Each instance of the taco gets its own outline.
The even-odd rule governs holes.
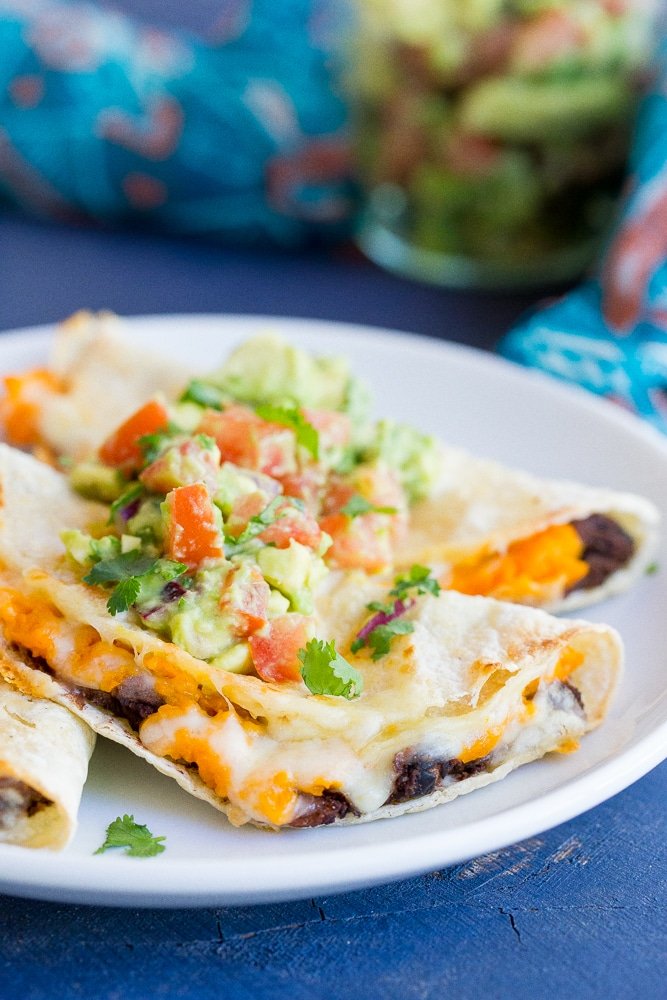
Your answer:
[[[32,686],[38,688],[39,696],[33,697],[0,680],[0,842],[32,847],[63,848],[73,836],[79,803],[95,738],[90,728],[64,708],[41,697],[49,689],[50,679],[45,674]],[[5,661],[0,670],[6,676],[15,676],[13,664],[19,661],[13,650],[4,650]]]
[[[5,655],[0,664],[5,676],[69,708],[96,731],[132,749],[193,794],[221,809],[234,822],[282,828],[365,821],[430,807],[501,778],[516,767],[552,751],[569,752],[604,716],[621,669],[622,649],[618,635],[607,626],[555,619],[542,611],[442,590],[427,567],[415,565],[399,576],[327,570],[322,558],[327,542],[306,509],[278,494],[240,531],[213,501],[210,459],[184,449],[198,480],[168,489],[149,517],[109,507],[79,498],[56,470],[6,446],[0,446],[0,629]]]
[[[634,494],[586,486],[567,481],[541,479],[488,460],[476,458],[463,451],[443,446],[440,481],[431,494],[411,507],[409,527],[395,550],[395,564],[400,567],[421,561],[438,568],[440,583],[463,593],[491,596],[555,611],[568,611],[598,602],[630,588],[647,570],[656,552],[659,534],[659,513],[649,500]]]

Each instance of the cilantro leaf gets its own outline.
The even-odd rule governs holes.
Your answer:
[[[151,857],[161,853],[165,850],[164,842],[167,838],[163,836],[154,837],[146,825],[136,823],[133,816],[125,814],[116,818],[107,828],[105,841],[93,854],[100,854],[111,848],[124,848],[127,855],[135,857]]]
[[[143,435],[137,440],[144,457],[144,465],[148,465],[157,459],[167,443],[176,435],[182,432],[173,422],[169,422],[166,428],[153,433]]]
[[[286,496],[281,494],[277,496],[258,514],[252,517],[241,534],[235,537],[228,535],[225,546],[225,553],[228,557],[236,553],[247,543],[259,535],[265,528],[281,518],[287,515],[289,506],[300,510],[304,510],[304,504],[300,499]]]
[[[389,506],[377,506],[371,503],[359,494],[355,494],[350,499],[341,509],[340,512],[350,519],[369,513],[376,513],[392,515],[398,513],[397,508]]]
[[[336,651],[334,641],[327,642],[317,639],[311,639],[306,646],[298,651],[298,657],[302,664],[301,675],[308,689],[314,694],[340,696],[350,700],[359,696],[363,689],[363,679],[361,674]]]
[[[366,605],[366,609],[383,614],[393,614],[395,607],[395,601],[386,602],[374,601]]]
[[[94,585],[119,582],[132,577],[144,575],[152,570],[157,562],[155,558],[143,555],[136,549],[115,557],[99,561],[83,579],[87,583]]]
[[[417,594],[424,594],[428,593],[437,597],[441,589],[437,580],[430,575],[430,568],[415,564],[411,568],[407,576],[395,578],[395,587],[390,591],[390,595],[400,598],[405,598],[409,591],[414,589]]]
[[[301,445],[317,460],[319,456],[319,435],[316,429],[305,417],[302,410],[294,405],[278,406],[270,404],[262,404],[256,408],[256,414],[266,421],[280,424],[291,428],[295,433],[297,443]]]
[[[389,653],[392,641],[395,636],[409,634],[414,631],[414,623],[398,618],[390,622],[378,626],[367,636],[365,643],[373,650],[372,657],[374,661],[379,659]],[[358,651],[353,648],[354,652]]]
[[[652,575],[656,574],[659,570],[659,565],[657,562],[653,562],[646,566],[645,573],[647,575]]]
[[[143,585],[156,576],[162,581],[167,582],[183,575],[188,567],[184,564],[165,559],[158,559],[144,555],[136,549],[121,555],[98,562],[83,579],[87,584],[98,585],[112,583],[116,585],[107,602],[107,609],[112,616],[126,611],[139,600]]]
[[[190,402],[206,408],[220,411],[229,400],[229,396],[216,386],[198,379],[193,379],[179,399],[180,403]]]
[[[141,588],[140,577],[131,577],[122,581],[117,584],[107,602],[107,609],[111,615],[115,615],[121,612],[127,611],[136,601],[139,595]]]

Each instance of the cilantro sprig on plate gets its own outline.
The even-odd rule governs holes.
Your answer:
[[[301,663],[301,675],[307,687],[313,694],[341,696],[349,700],[359,697],[363,689],[363,677],[336,649],[333,641],[328,642],[314,638],[309,641],[304,648],[298,651],[298,656]]]
[[[146,825],[136,823],[132,815],[126,814],[112,821],[107,828],[105,841],[93,854],[100,854],[112,848],[123,848],[126,854],[133,857],[150,857],[155,856],[165,851],[164,843],[166,836],[154,836]]]

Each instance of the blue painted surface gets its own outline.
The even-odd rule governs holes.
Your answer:
[[[179,998],[223,997],[244,1000],[371,1000],[375,997],[400,1000],[574,1000],[631,998],[663,1000],[667,975],[667,763],[626,791],[585,815],[539,837],[454,868],[386,886],[340,896],[258,907],[160,911],[123,910],[59,905],[6,898],[0,900],[0,996],[1,1000]],[[527,298],[449,293],[400,281],[357,261],[316,256],[255,255],[128,234],[57,230],[9,217],[0,218],[0,329],[57,319],[82,305],[113,308],[124,314],[169,311],[225,311],[278,313],[375,323],[490,347],[529,302]]]

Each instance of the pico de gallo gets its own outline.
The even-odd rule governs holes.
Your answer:
[[[344,410],[309,408],[291,399],[245,402],[213,382],[194,380],[173,406],[158,397],[148,401],[107,437],[91,460],[75,465],[69,473],[73,487],[82,494],[109,503],[109,523],[86,532],[68,529],[62,536],[68,555],[79,568],[84,583],[107,590],[109,613],[126,615],[195,656],[226,670],[254,674],[271,683],[301,680],[304,652],[316,637],[313,597],[329,570],[359,568],[372,574],[389,570],[393,564],[394,550],[406,530],[409,505],[427,485],[409,456],[422,456],[430,439],[392,424],[356,424]]]

